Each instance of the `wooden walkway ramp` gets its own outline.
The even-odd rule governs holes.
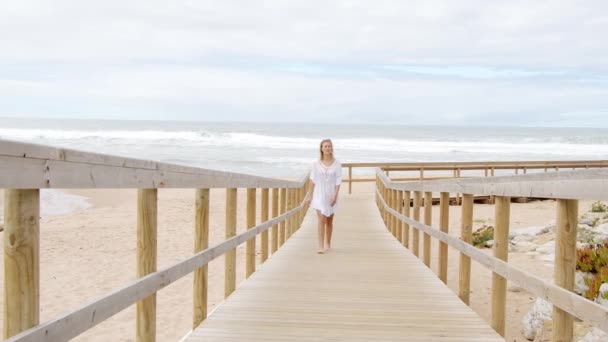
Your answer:
[[[416,257],[398,243],[384,226],[371,195],[342,196],[334,230],[333,249],[324,255],[316,254],[316,214],[310,210],[299,231],[246,281],[195,330],[185,340],[190,342],[199,341],[468,341],[504,341],[487,323],[468,307]]]

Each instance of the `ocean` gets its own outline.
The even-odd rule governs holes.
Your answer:
[[[0,118],[0,138],[71,148],[82,150],[206,168],[274,177],[293,177],[298,175],[318,157],[318,146],[321,138],[333,139],[336,158],[344,162],[486,161],[608,159],[608,133],[607,129],[583,128],[478,127],[409,126],[389,125],[233,123],[166,121],[41,119]],[[371,174],[371,169],[355,169],[354,175]]]

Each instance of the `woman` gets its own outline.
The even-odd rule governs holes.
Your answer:
[[[312,192],[311,207],[317,211],[318,221],[318,253],[322,254],[331,248],[331,239],[332,235],[334,214],[341,182],[341,164],[334,158],[333,151],[333,145],[331,139],[323,139],[320,144],[320,159],[313,164],[310,177],[312,182]]]

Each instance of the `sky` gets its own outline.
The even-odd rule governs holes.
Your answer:
[[[608,1],[599,0],[577,1],[431,1],[356,1],[155,1],[68,1],[64,0],[42,1],[5,1],[0,8],[0,117],[230,121],[349,123],[389,123],[417,125],[476,125],[608,127]]]

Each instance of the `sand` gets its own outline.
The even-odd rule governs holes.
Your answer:
[[[135,266],[136,190],[95,190],[68,190],[69,193],[88,197],[92,206],[69,214],[43,217],[41,221],[41,276],[41,323],[82,305],[128,283],[135,278]],[[175,263],[191,255],[193,248],[193,210],[194,189],[163,189],[159,191],[158,264],[159,269]],[[192,276],[188,276],[160,291],[157,296],[157,341],[177,341],[191,330],[192,314]],[[135,311],[133,306],[76,338],[75,341],[134,341]],[[511,209],[511,229],[548,225],[555,221],[555,201],[547,200],[523,204],[513,203]],[[524,341],[521,320],[536,300],[534,296],[509,284],[506,341]],[[472,277],[471,307],[488,322],[490,318],[491,273],[487,269],[472,262]],[[212,245],[224,240],[225,190],[211,190],[210,227],[210,240]],[[213,310],[223,299],[224,258],[220,257],[211,263],[209,269],[209,309]],[[509,263],[550,280],[553,273],[553,264],[521,253],[509,253]],[[495,206],[476,204],[474,209],[475,229],[485,223],[491,225]],[[450,248],[448,286],[457,293],[459,253]],[[450,233],[459,237],[460,207],[453,205],[450,209]],[[243,232],[245,225],[245,192],[242,188],[239,192],[238,228]],[[244,244],[237,250],[237,283],[244,279]],[[372,196],[373,185],[357,183],[353,185],[353,196]],[[437,241],[433,241],[432,270],[437,271]],[[434,226],[439,223],[439,208],[435,205],[433,215]],[[591,202],[581,201],[580,214],[588,209]],[[340,196],[348,196],[346,183]],[[0,290],[3,291],[3,276],[0,271]]]

